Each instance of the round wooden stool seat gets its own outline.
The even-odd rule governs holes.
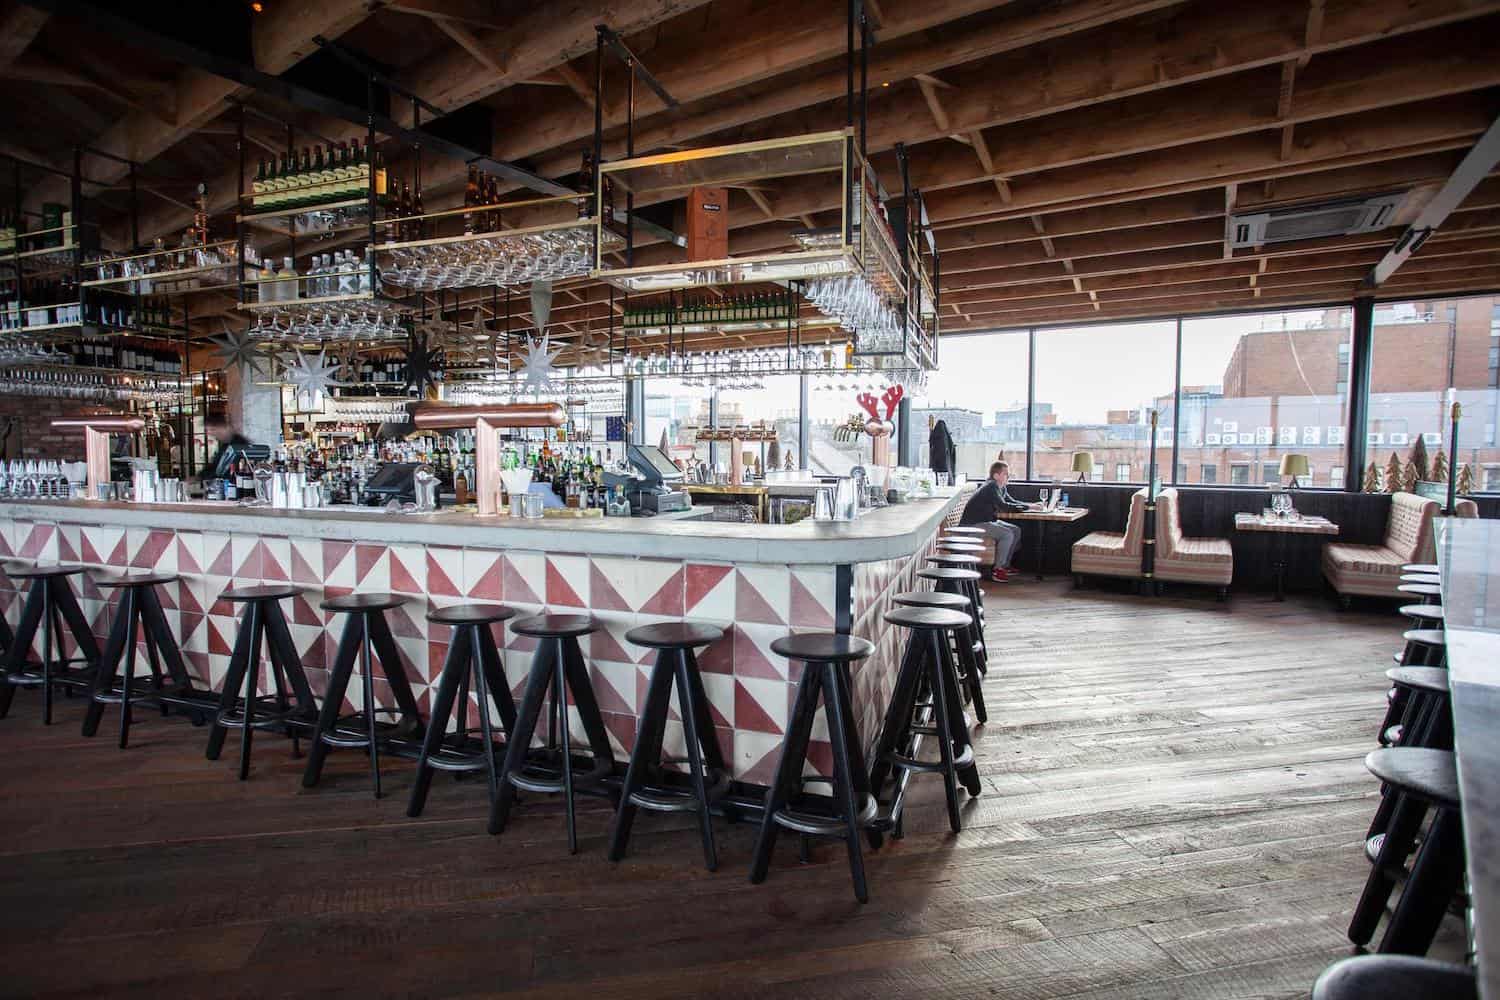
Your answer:
[[[706,646],[723,639],[724,629],[713,625],[678,621],[658,623],[634,628],[625,634],[625,639],[632,644],[657,649],[692,648]]]
[[[540,638],[561,638],[582,636],[596,631],[599,627],[597,620],[588,615],[566,614],[537,614],[536,615],[513,621],[512,631],[519,635]]]
[[[112,589],[142,586],[153,586],[170,584],[179,580],[180,575],[172,573],[157,573],[144,572],[140,573],[129,573],[113,578],[95,580],[96,585],[103,589]]]
[[[1404,955],[1379,954],[1355,956],[1341,960],[1328,967],[1319,977],[1313,988],[1311,1000],[1478,1000],[1475,974],[1469,967]]]
[[[1401,583],[1397,589],[1399,593],[1430,597],[1441,597],[1441,590],[1438,585],[1427,583]]]
[[[295,596],[304,592],[304,588],[288,583],[260,584],[226,589],[220,594],[220,598],[233,602],[249,602],[263,600],[278,600]]]
[[[319,605],[322,610],[347,613],[357,613],[383,611],[402,606],[412,598],[407,596],[382,592],[351,593],[323,600]]]
[[[1395,684],[1426,691],[1445,693],[1449,692],[1449,677],[1446,669],[1432,667],[1404,666],[1386,670],[1386,677]]]
[[[916,571],[916,577],[938,581],[952,581],[956,582],[971,581],[978,582],[982,577],[977,571],[953,567],[927,567]]]
[[[1421,573],[1438,574],[1442,571],[1437,564],[1425,563],[1409,563],[1402,566],[1402,573]]]
[[[1438,585],[1442,582],[1439,575],[1434,573],[1425,573],[1403,572],[1400,577],[1400,582],[1404,583],[1427,584]]]
[[[894,625],[916,629],[949,629],[966,627],[973,623],[969,614],[947,608],[931,607],[897,607],[886,613],[885,621]]]
[[[83,566],[55,563],[36,563],[29,565],[18,565],[13,568],[7,567],[5,571],[8,576],[17,579],[46,578],[64,577],[81,573],[85,570]]]
[[[1443,605],[1406,605],[1399,609],[1400,613],[1408,617],[1420,619],[1431,622],[1441,623],[1444,617]]]
[[[1445,632],[1441,629],[1412,629],[1403,632],[1403,638],[1406,642],[1435,647],[1445,647]]]
[[[427,613],[427,620],[434,623],[461,626],[489,624],[508,620],[516,616],[518,612],[509,606],[496,604],[461,604],[448,607],[435,609]]]
[[[1402,791],[1412,793],[1435,804],[1451,808],[1460,805],[1454,753],[1444,750],[1408,747],[1392,747],[1373,751],[1364,758],[1367,769],[1380,780]]]
[[[959,567],[983,564],[983,561],[980,557],[966,553],[952,552],[937,552],[928,557],[929,562]]]
[[[778,655],[790,659],[817,662],[848,662],[863,659],[874,651],[874,645],[865,639],[851,635],[827,632],[812,632],[787,635],[772,642],[771,650]]]
[[[969,535],[982,535],[985,533],[983,527],[976,525],[952,525],[942,529],[944,533],[948,534]]]
[[[971,602],[961,594],[932,591],[914,591],[893,595],[892,600],[894,604],[911,607],[927,607],[953,609],[967,613]]]

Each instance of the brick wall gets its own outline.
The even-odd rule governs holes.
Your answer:
[[[52,419],[102,412],[106,407],[83,401],[56,398],[0,395],[0,431],[9,425],[11,429],[0,444],[0,457],[7,459],[56,459],[81,462],[85,456],[82,431],[53,431],[50,426]]]

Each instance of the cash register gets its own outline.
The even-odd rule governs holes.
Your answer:
[[[659,447],[644,445],[628,445],[627,458],[632,471],[630,475],[606,472],[603,482],[612,493],[616,486],[623,486],[631,506],[632,513],[649,515],[688,510],[690,506],[689,496],[682,490],[683,473]]]

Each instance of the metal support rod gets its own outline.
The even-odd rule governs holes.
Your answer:
[[[859,64],[860,81],[859,128],[859,147],[862,162],[867,159],[867,116],[868,94],[868,63],[869,33],[868,18],[861,1],[859,19],[860,45]]]
[[[675,110],[680,104],[651,73],[643,66],[639,60],[624,43],[620,36],[607,26],[596,24],[596,32],[601,40],[608,43],[610,47],[629,68],[632,79],[638,74],[643,81],[659,97],[667,108]]]
[[[810,437],[810,416],[809,412],[810,382],[808,374],[804,373],[799,376],[799,412],[798,435],[798,466],[800,471],[807,471],[811,468],[808,454]]]
[[[1025,477],[1029,482],[1033,477],[1034,424],[1035,408],[1036,368],[1035,356],[1036,352],[1036,329],[1032,328],[1027,331],[1028,340],[1027,359],[1027,376],[1028,380],[1025,443]]]
[[[245,117],[244,106],[240,103],[236,117],[236,215],[237,265],[238,276],[237,299],[240,304],[245,304],[247,291],[245,269],[246,225],[237,217],[244,214],[244,179],[246,167],[245,154]],[[133,233],[136,223],[133,213],[132,221]]]
[[[636,73],[634,61],[632,56],[626,63],[630,71],[627,78],[627,94],[626,155],[627,159],[634,157],[634,134],[633,136]],[[633,189],[626,189],[626,268],[633,266],[633,254],[634,250],[633,237],[634,230]]]
[[[369,75],[366,80],[366,98],[367,102],[365,154],[368,168],[367,199],[367,245],[371,248],[368,254],[368,284],[373,297],[379,290],[376,257],[373,249],[376,244],[375,224],[377,209],[377,173],[375,163],[375,78]]]
[[[1353,303],[1353,319],[1348,380],[1345,438],[1346,458],[1345,491],[1360,492],[1367,457],[1366,440],[1369,389],[1371,373],[1374,299],[1370,296],[1357,296]]]
[[[1176,335],[1175,373],[1173,401],[1173,429],[1171,458],[1172,468],[1171,481],[1174,485],[1178,483],[1179,455],[1179,445],[1182,429],[1181,395],[1182,373],[1182,350],[1183,346],[1182,327],[1182,318],[1178,316],[1175,323]]]
[[[132,161],[128,166],[128,175],[130,206],[130,227],[131,237],[130,244],[132,252],[138,251],[140,247],[139,218],[139,207],[137,187],[136,164]]]

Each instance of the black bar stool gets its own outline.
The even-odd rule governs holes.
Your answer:
[[[937,592],[956,594],[968,601],[968,612],[974,620],[969,629],[970,645],[975,654],[981,677],[987,674],[987,649],[982,629],[983,614],[979,592],[980,573],[975,570],[941,567],[925,567],[916,571],[917,578],[931,580]]]
[[[1448,714],[1449,690],[1448,672],[1445,668],[1424,666],[1401,666],[1386,670],[1386,677],[1392,682],[1394,696],[1388,699],[1388,710],[1379,734],[1380,742],[1384,745],[1434,747],[1451,750],[1452,738],[1451,720]]]
[[[1399,584],[1397,588],[1398,593],[1422,599],[1422,603],[1431,604],[1438,604],[1441,600],[1441,587],[1434,583],[1416,583],[1408,582]]]
[[[7,716],[17,687],[41,687],[43,695],[43,724],[51,725],[54,686],[62,687],[65,693],[90,686],[99,660],[99,649],[67,578],[83,573],[83,567],[52,562],[6,568],[7,575],[16,580],[32,579],[16,630],[9,643],[0,685],[0,718]],[[68,658],[64,651],[63,632],[65,622],[81,655]],[[29,660],[30,649],[40,627],[42,644],[41,662],[33,665]],[[82,669],[72,669],[74,663],[86,664]]]
[[[1446,656],[1446,634],[1442,628],[1420,628],[1403,631],[1405,645],[1399,659],[1399,665],[1413,665],[1440,666],[1444,665]]]
[[[507,824],[516,788],[543,793],[564,793],[570,854],[577,852],[576,814],[573,788],[580,782],[597,783],[613,771],[615,760],[577,639],[598,630],[600,624],[589,615],[542,614],[516,620],[511,627],[514,633],[539,639],[513,732],[508,733],[507,746],[498,795],[491,810],[489,832],[499,835]],[[528,764],[528,749],[550,691],[552,728],[558,736],[556,768]],[[570,692],[592,751],[593,765],[591,771],[574,774],[567,702]]]
[[[942,530],[942,535],[983,537],[986,533],[982,527],[977,525],[955,525],[945,526]]]
[[[957,790],[961,778],[971,795],[978,795],[981,787],[957,690],[958,682],[951,652],[951,635],[963,633],[970,621],[969,614],[949,608],[900,606],[885,614],[886,623],[912,630],[872,760],[870,785],[877,798],[892,768],[901,771],[891,811],[899,823],[902,802],[911,774],[938,773],[943,777],[950,827],[955,834],[962,830]],[[919,736],[932,735],[938,746],[938,761],[921,761]],[[931,698],[927,706],[921,702],[924,697]]]
[[[805,835],[843,838],[846,842],[855,894],[861,903],[869,899],[860,838],[861,830],[868,830],[874,847],[879,845],[880,836],[873,828],[879,804],[870,792],[869,779],[854,724],[848,664],[871,655],[875,646],[860,637],[839,633],[813,632],[785,636],[772,642],[771,650],[781,656],[805,663],[776,772],[766,797],[749,880],[757,885],[766,879],[778,831],[782,826]],[[833,756],[832,815],[802,809],[802,772],[821,693]]]
[[[969,638],[971,629],[966,627],[948,632],[952,651],[956,654],[959,671],[959,688],[963,692],[965,702],[974,706],[976,720],[981,724],[988,722],[977,655]],[[964,613],[966,617],[970,617],[970,602],[961,595],[932,591],[912,591],[895,595],[891,600],[896,606],[924,608],[943,608]]]
[[[1399,609],[1400,613],[1408,618],[1414,628],[1441,628],[1444,620],[1444,612],[1442,604],[1413,604],[1403,606]]]
[[[1476,977],[1472,968],[1427,959],[1401,955],[1362,955],[1343,959],[1326,968],[1314,985],[1311,1000],[1478,1000]]]
[[[624,636],[629,643],[658,650],[651,674],[647,695],[620,798],[608,855],[611,861],[619,861],[624,855],[637,809],[668,812],[696,811],[699,817],[706,870],[717,870],[717,856],[710,809],[713,800],[727,790],[727,773],[694,652],[723,638],[723,629],[711,625],[683,622],[668,622],[634,628]],[[685,738],[690,792],[665,786],[660,775],[662,747],[674,678]],[[658,779],[655,784],[647,784],[652,775]]]
[[[208,760],[218,760],[229,729],[242,729],[238,776],[241,781],[248,777],[254,730],[281,728],[292,736],[294,756],[298,754],[295,724],[315,717],[316,702],[296,652],[279,601],[302,593],[302,588],[289,584],[262,584],[227,589],[219,596],[226,601],[246,604],[225,678],[218,709],[210,729],[206,755]],[[268,656],[275,695],[257,694],[263,647]],[[286,689],[289,684],[296,707],[292,706]]]
[[[368,750],[374,798],[382,797],[378,745],[391,734],[380,733],[378,715],[400,713],[401,721],[395,728],[395,734],[413,737],[422,731],[421,715],[383,612],[402,606],[411,598],[393,593],[370,592],[350,594],[321,601],[322,610],[348,614],[314,731],[302,782],[308,789],[318,784],[329,747]],[[349,716],[340,716],[356,659],[360,664],[362,687],[362,710]],[[377,658],[397,705],[392,708],[378,707],[374,694],[373,662]]]
[[[1349,927],[1348,938],[1362,947],[1372,939],[1394,885],[1403,872],[1405,860],[1416,845],[1417,834],[1430,807],[1436,813],[1416,857],[1378,949],[1381,953],[1424,955],[1435,935],[1451,897],[1462,884],[1464,861],[1458,787],[1454,753],[1444,750],[1402,747],[1376,750],[1366,756],[1366,767],[1386,784],[1395,801],[1384,838]]]
[[[91,690],[91,700],[82,727],[82,735],[89,738],[95,735],[107,705],[120,704],[119,747],[127,748],[132,703],[156,702],[165,715],[170,701],[181,703],[208,694],[196,690],[186,669],[178,644],[167,623],[155,588],[178,581],[178,575],[165,573],[135,573],[97,581],[99,588],[122,590],[120,605],[114,618]],[[141,688],[135,676],[138,631],[144,637],[150,673],[149,687]],[[161,666],[165,663],[172,687],[164,687]],[[123,659],[124,672],[119,687],[115,686],[116,673]],[[195,710],[200,723],[204,713],[201,707]]]
[[[491,604],[462,604],[430,611],[426,618],[431,623],[452,626],[451,639],[438,682],[436,696],[428,723],[407,812],[411,818],[422,814],[434,769],[456,772],[487,771],[487,786],[491,808],[496,802],[498,769],[490,709],[497,711],[508,740],[514,731],[517,713],[490,625],[512,619],[517,612],[508,606]],[[468,750],[468,688],[472,677],[478,699],[482,748],[477,753]],[[445,747],[445,734],[450,716],[455,720],[456,732],[452,745]]]

